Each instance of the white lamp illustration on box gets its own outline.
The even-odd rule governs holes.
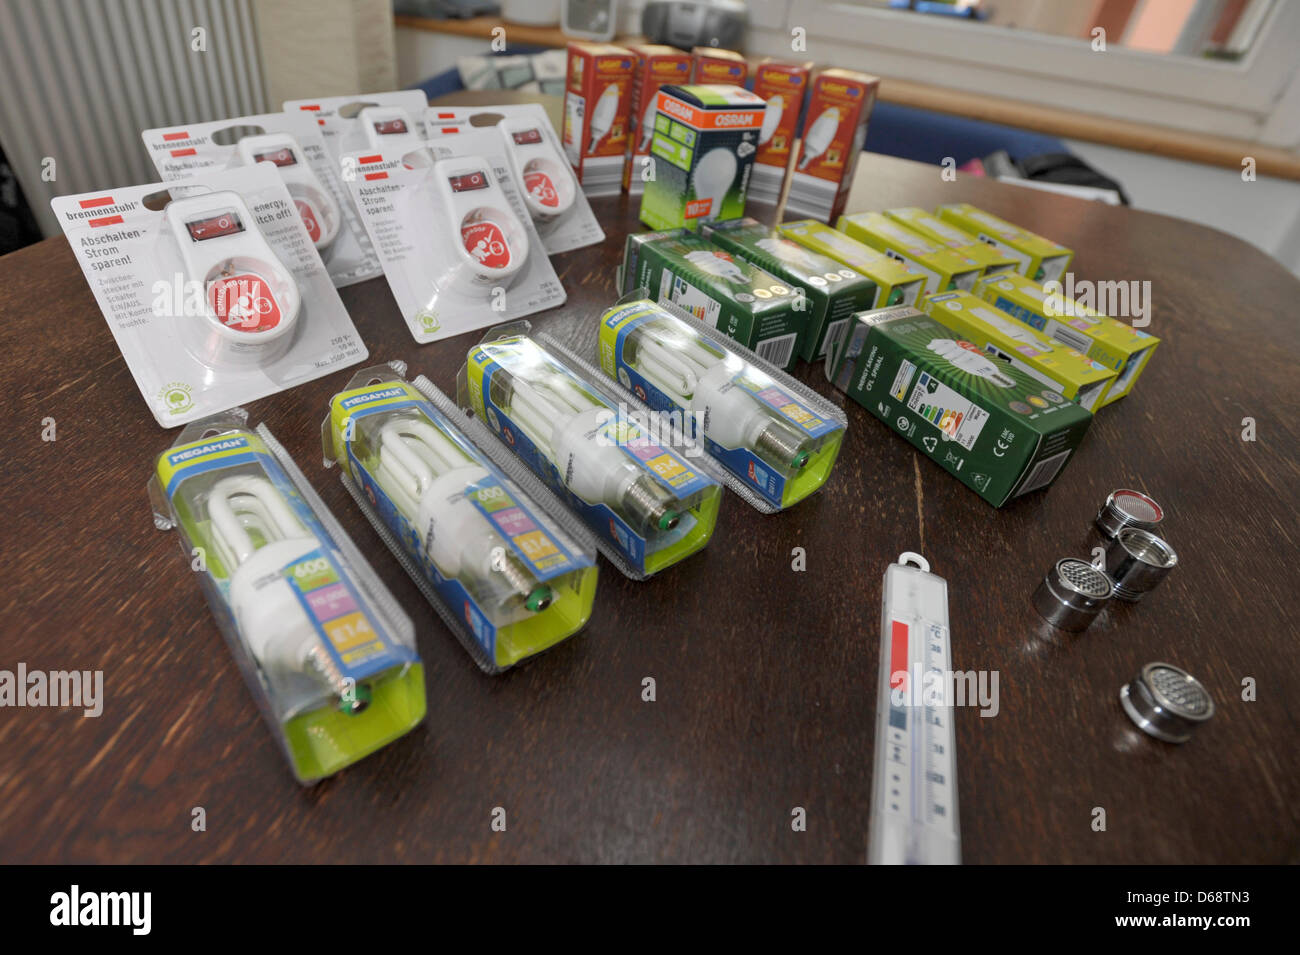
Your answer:
[[[243,199],[236,192],[224,191],[171,200],[165,212],[190,280],[202,284],[206,309],[198,321],[186,320],[181,330],[199,356],[208,362],[265,363],[275,360],[290,347],[300,314],[301,294],[295,280],[270,247]]]
[[[339,206],[304,159],[301,148],[291,134],[273,133],[243,137],[238,141],[237,151],[243,165],[251,165],[265,161],[275,165],[298,209],[301,219],[318,251],[324,256],[331,247],[339,232],[341,217]]]
[[[492,402],[504,410],[540,451],[551,461],[567,488],[589,504],[606,503],[636,527],[668,532],[678,526],[681,516],[679,501],[646,471],[636,465],[605,432],[612,416],[611,409],[591,396],[564,373],[546,370],[527,380],[498,367],[491,376]]]
[[[733,283],[742,284],[748,280],[746,274],[725,252],[697,249],[686,254],[685,258],[700,269],[712,275]]]
[[[719,147],[709,151],[701,158],[692,175],[692,187],[697,200],[707,203],[701,215],[695,218],[701,222],[717,219],[721,215],[723,202],[736,176],[738,165],[736,155],[732,150]]]
[[[617,115],[620,97],[620,92],[617,84],[611,83],[605,87],[593,108],[590,125],[590,143],[587,150],[588,154],[594,152],[602,139],[610,132]]]
[[[650,97],[641,118],[640,133],[640,141],[636,151],[639,153],[647,151],[653,137],[655,121],[657,116],[657,95]]]
[[[516,181],[522,185],[525,204],[535,222],[548,223],[562,216],[572,208],[578,189],[570,163],[559,154],[549,136],[533,122],[516,120],[502,120],[499,124]]]
[[[764,113],[764,117],[759,136],[759,146],[763,145],[770,141],[780,124],[785,106],[785,98],[780,94],[775,94],[767,100]]]
[[[732,355],[683,326],[666,321],[643,323],[630,335],[624,351],[625,360],[682,407],[690,410],[706,437],[727,449],[747,448],[774,467],[787,471],[803,469],[812,455],[805,437],[793,426],[780,420],[775,413],[736,381],[747,365],[739,356]]]
[[[369,689],[344,677],[333,655],[329,652],[284,570],[323,547],[306,529],[268,479],[247,474],[223,478],[210,490],[207,505],[213,544],[230,577],[230,601],[239,630],[261,668],[271,674],[307,674],[334,693],[343,712],[354,715],[364,710],[370,701]],[[255,545],[250,530],[264,543]]]
[[[553,594],[550,586],[536,580],[470,498],[490,473],[434,425],[419,416],[410,415],[386,422],[380,430],[377,480],[419,534],[426,554],[445,578],[468,578],[471,586],[476,583],[503,584],[509,601],[531,612],[541,612],[551,605]]]
[[[985,356],[977,347],[972,344],[951,339],[935,339],[928,343],[927,348],[944,359],[955,368],[988,380],[1002,388],[1009,388],[1015,386],[1015,380],[998,369],[995,363]]]
[[[458,284],[462,287],[505,287],[520,273],[530,252],[525,227],[510,208],[508,200],[493,175],[491,166],[483,157],[470,156],[439,160],[434,164],[432,175],[439,197],[439,206],[444,210],[445,228],[450,232],[455,255],[460,266]]]
[[[803,148],[798,170],[803,171],[815,159],[824,154],[833,142],[841,121],[841,115],[838,107],[829,107],[820,114],[808,130],[804,138]]]

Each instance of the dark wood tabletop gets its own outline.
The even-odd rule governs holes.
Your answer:
[[[297,786],[227,651],[174,536],[154,530],[144,489],[155,457],[175,438],[152,421],[64,238],[54,238],[0,259],[0,396],[5,634],[0,669],[102,669],[106,701],[99,719],[59,709],[0,709],[0,862],[557,861],[864,862],[870,806],[882,572],[904,550],[919,550],[949,583],[954,668],[999,671],[1000,713],[956,712],[962,852],[966,863],[1207,863],[1300,861],[1300,694],[1297,443],[1300,280],[1243,240],[1188,222],[969,178],[943,181],[938,168],[867,154],[851,197],[852,211],[968,200],[1077,249],[1076,278],[1151,281],[1152,332],[1164,340],[1132,396],[1100,412],[1076,457],[1053,487],[996,511],[850,401],[847,444],[825,489],[786,513],[765,517],[729,494],[708,549],[646,582],[628,581],[603,560],[595,615],[584,634],[497,678],[480,672],[377,539],[321,457],[320,420],[355,367],[249,405],[252,420],[268,423],[416,621],[428,688],[428,719],[407,737],[311,789]],[[1079,637],[1051,630],[1030,608],[1030,593],[1057,557],[1090,554],[1092,518],[1110,490],[1144,487],[1167,508],[1166,530],[1182,562],[1142,604],[1113,606]],[[612,301],[624,234],[637,229],[636,204],[623,197],[592,202],[610,237],[603,245],[555,257],[568,304],[532,318],[535,327],[577,343]],[[1184,747],[1143,737],[1120,709],[1117,692],[1144,662],[1169,660],[1196,675],[1214,695],[1219,713]],[[375,363],[400,357],[448,391],[476,334],[424,346],[414,344],[382,278],[341,291]],[[817,366],[801,365],[797,377],[843,405]],[[656,679],[657,702],[641,701],[644,678]],[[191,831],[193,808],[204,808],[207,831]],[[506,809],[506,832],[490,828],[494,808]],[[791,829],[795,807],[807,810],[806,832]],[[807,570],[792,570],[792,549],[806,550]],[[1255,419],[1257,440],[1242,441],[1244,417]],[[58,440],[42,441],[43,421],[53,418]],[[1105,809],[1106,831],[1093,831],[1094,808]],[[1245,679],[1255,680],[1256,700],[1242,701]]]

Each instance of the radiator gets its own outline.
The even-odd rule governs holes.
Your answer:
[[[158,180],[158,176],[142,145],[140,131],[158,126],[205,121],[268,111],[258,55],[252,0],[3,0],[0,4],[0,144],[46,236],[61,233],[48,205],[52,197]],[[204,53],[192,49],[192,31],[201,26],[206,32]],[[50,159],[53,163],[53,181],[47,181]]]

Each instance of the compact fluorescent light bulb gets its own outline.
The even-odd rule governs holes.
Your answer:
[[[1016,381],[998,369],[995,363],[989,359],[974,345],[949,339],[935,339],[928,343],[927,348],[941,357],[958,369],[989,380],[1001,387],[1013,387]]]
[[[703,434],[726,449],[747,448],[769,463],[784,470],[804,468],[812,454],[801,432],[780,420],[768,407],[734,380],[745,366],[738,357],[731,356],[709,341],[664,322],[650,322],[637,328],[629,340],[629,362],[684,408],[688,408],[703,427]]]
[[[549,607],[554,596],[550,587],[534,578],[470,498],[478,484],[491,476],[488,471],[464,452],[442,432],[420,416],[409,415],[386,422],[380,431],[377,477],[382,487],[418,532],[427,555],[445,577],[504,582],[510,599],[521,603],[528,611],[539,612]]]
[[[775,94],[767,100],[764,113],[764,117],[759,136],[759,146],[764,145],[771,139],[779,126],[782,118],[785,106],[785,98],[780,94]]]
[[[282,569],[321,548],[320,542],[308,532],[270,481],[261,476],[237,475],[221,479],[209,493],[207,505],[213,543],[230,576],[230,600],[238,627],[260,667],[271,673],[304,673],[325,685],[338,699],[339,708],[352,716],[363,711],[370,701],[369,689],[346,679],[326,647]],[[254,530],[264,543],[256,545],[249,531]]]
[[[341,214],[338,204],[325,188],[303,156],[301,149],[292,135],[281,133],[242,137],[237,143],[237,152],[243,164],[250,165],[265,161],[275,165],[297,207],[300,216],[317,250],[323,255],[330,249],[339,232],[341,221]]]
[[[590,128],[591,137],[587,152],[592,153],[601,141],[609,132],[616,117],[619,103],[620,93],[617,84],[611,83],[605,87],[597,101],[592,113]]]
[[[841,115],[838,107],[829,107],[819,115],[805,135],[801,159],[797,169],[801,171],[830,147],[838,130],[841,120]]]
[[[605,434],[602,425],[610,419],[611,410],[588,395],[562,372],[542,372],[528,380],[498,368],[491,377],[494,403],[503,408],[557,469],[567,488],[589,503],[604,503],[633,518],[637,524],[661,531],[673,530],[681,520],[678,501],[647,472],[638,466]]]
[[[698,217],[699,221],[716,219],[720,216],[723,201],[736,176],[737,168],[736,154],[730,149],[718,147],[705,154],[698,163],[692,175],[692,186],[697,199],[708,200],[708,205],[703,215]]]

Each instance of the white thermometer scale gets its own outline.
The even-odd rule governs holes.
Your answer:
[[[502,120],[499,124],[514,175],[522,190],[525,203],[532,218],[539,223],[550,222],[572,209],[577,190],[577,186],[570,163],[559,154],[551,138],[536,123],[523,120]]]
[[[434,164],[432,174],[440,208],[444,209],[445,227],[451,232],[453,245],[462,268],[457,271],[469,277],[469,284],[479,286],[504,286],[517,275],[527,260],[529,250],[525,227],[511,209],[506,196],[495,179],[491,166],[483,157],[469,156],[443,159]]]
[[[241,196],[229,190],[172,200],[166,207],[166,214],[190,280],[202,283],[206,310],[198,320],[186,318],[184,325],[201,357],[211,362],[262,363],[274,360],[289,347],[299,318],[301,295],[295,279],[273,251]]]
[[[927,560],[909,551],[888,567],[883,581],[881,655],[878,686],[877,721],[868,861],[873,864],[960,864],[960,843],[955,768],[955,741],[952,702],[947,695],[952,668],[946,580],[930,573]],[[931,678],[935,681],[932,699],[928,695]]]
[[[339,232],[341,216],[338,205],[329,194],[303,156],[301,148],[291,135],[279,133],[243,137],[238,143],[238,153],[243,164],[248,165],[266,161],[274,164],[294,201],[304,225],[318,251],[323,254],[331,247]]]

